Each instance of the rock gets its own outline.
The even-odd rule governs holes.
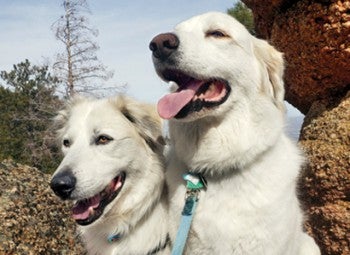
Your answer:
[[[297,108],[305,115],[314,101],[333,97],[338,98],[345,95],[350,88],[350,2],[346,0],[340,1],[331,0],[329,1],[303,0],[299,1],[283,0],[257,1],[259,0],[245,0],[244,2],[252,9],[255,18],[257,34],[261,37],[270,41],[274,46],[285,54],[286,64],[285,78],[286,90],[286,100]]]
[[[267,40],[285,54],[286,66],[285,74],[286,100],[306,115],[301,133],[300,142],[308,158],[308,162],[300,178],[300,195],[308,217],[305,228],[313,236],[321,248],[322,254],[339,255],[350,254],[350,127],[350,0],[270,0],[266,1],[252,0],[242,0],[253,10],[257,35]]]
[[[323,100],[314,102],[308,114],[306,115],[300,138],[300,144],[308,157],[308,163],[304,170],[300,180],[300,190],[301,198],[306,208],[308,219],[306,226],[309,233],[314,236],[322,251],[322,254],[343,255],[350,254],[350,92],[349,95],[340,101],[331,101]]]
[[[257,36],[266,39],[270,38],[272,25],[273,25],[274,19],[277,14],[282,8],[282,7],[286,6],[289,1],[281,0],[270,0],[266,1],[252,0],[243,0],[244,3],[253,11],[254,15],[255,31],[256,29]]]
[[[15,163],[11,161],[4,161],[0,163],[0,211],[0,254],[19,254],[23,255],[28,254],[85,254],[83,246],[75,232],[75,224],[70,216],[70,211],[68,203],[64,203],[57,198],[49,188],[49,184],[50,176],[44,174],[37,169]]]

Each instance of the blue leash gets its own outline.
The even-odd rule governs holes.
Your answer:
[[[187,182],[187,189],[184,208],[183,208],[181,220],[179,228],[177,233],[171,255],[182,255],[188,236],[192,221],[196,208],[199,198],[200,190],[204,188],[206,184],[202,176],[196,174],[187,173],[183,177]]]

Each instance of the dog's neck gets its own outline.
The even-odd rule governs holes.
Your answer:
[[[226,118],[217,119],[213,118],[209,119],[202,119],[191,122],[169,121],[169,128],[170,138],[173,144],[172,145],[178,158],[193,171],[205,171],[204,175],[225,175],[233,169],[240,169],[244,168],[275,144],[282,134],[283,130],[283,117],[275,117],[273,121],[268,121],[263,118],[255,120],[247,110],[246,119],[238,118],[239,114],[234,112],[226,116]],[[272,112],[278,110],[272,109]]]
[[[89,254],[109,254],[113,255],[126,254],[143,254],[147,255],[156,254],[169,254],[170,250],[170,243],[168,231],[168,210],[166,188],[165,186],[160,201],[155,201],[153,206],[139,221],[134,227],[130,228],[128,232],[124,234],[122,234],[112,242],[108,242],[108,236],[119,233],[112,232],[115,227],[108,223],[101,222],[99,227],[97,225],[93,231],[81,228],[81,233]],[[101,230],[99,233],[97,229]]]

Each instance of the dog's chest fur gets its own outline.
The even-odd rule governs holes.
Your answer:
[[[207,177],[208,185],[207,189],[201,193],[198,206],[194,218],[189,240],[188,239],[186,254],[286,254],[286,246],[299,247],[293,244],[299,237],[294,235],[296,226],[300,226],[302,217],[296,197],[296,187],[295,180],[298,174],[298,168],[300,160],[297,150],[286,138],[282,137],[282,139],[260,156],[258,160],[242,169],[232,169],[232,173],[226,173],[221,176]],[[167,179],[174,180],[169,182],[171,198],[170,218],[178,219],[181,212],[185,194],[185,184],[181,177],[182,173],[191,170],[176,158],[170,159]],[[296,250],[288,249],[289,254],[297,254]],[[174,236],[178,226],[174,226],[172,233]]]

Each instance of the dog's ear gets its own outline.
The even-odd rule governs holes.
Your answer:
[[[162,152],[165,144],[165,141],[162,135],[162,121],[157,112],[155,105],[137,102],[131,99],[124,96],[119,96],[117,100],[118,107],[122,113],[136,128],[138,132],[152,150],[156,152]]]
[[[262,83],[262,88],[263,92],[267,93],[272,96],[274,102],[277,107],[283,111],[285,111],[284,101],[284,85],[283,81],[284,63],[283,54],[275,49],[275,48],[265,41],[260,39],[254,38],[254,52],[257,58],[261,65],[263,73],[267,73],[267,77],[264,77]]]

